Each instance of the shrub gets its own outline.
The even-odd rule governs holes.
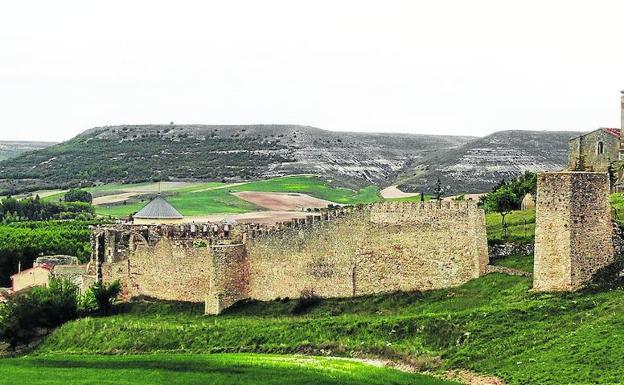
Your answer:
[[[96,302],[97,302],[97,307],[100,313],[106,316],[109,314],[112,307],[113,302],[117,299],[121,291],[121,287],[119,281],[116,281],[108,285],[101,282],[99,282],[93,285],[90,290],[92,292]]]
[[[77,202],[92,203],[93,198],[91,193],[85,190],[77,189],[70,189],[66,194],[65,192],[64,198],[65,202]]]
[[[310,288],[302,290],[300,297],[292,309],[291,312],[292,315],[299,315],[303,314],[307,312],[312,308],[321,302],[321,299],[315,294],[314,289]]]
[[[34,288],[31,292],[11,298],[5,305],[0,306],[0,340],[6,341],[13,350],[18,345],[28,343],[40,333],[40,329],[49,329],[59,326],[67,321],[77,318],[78,314],[78,288],[67,280],[52,279],[48,287]]]

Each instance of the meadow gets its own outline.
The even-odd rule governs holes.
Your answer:
[[[296,193],[302,193],[321,199],[343,204],[371,203],[381,200],[378,186],[370,186],[357,190],[333,186],[330,182],[315,176],[302,175],[282,177],[246,183],[221,183],[217,182],[197,183],[192,183],[179,187],[168,188],[162,192],[166,199],[185,216],[199,216],[220,213],[240,213],[263,210],[263,209],[232,194],[236,192],[248,191]],[[118,217],[126,216],[140,210],[155,193],[144,194],[129,198],[126,202],[100,205],[96,205],[96,213],[100,215]],[[96,196],[114,195],[136,189],[147,184],[138,185],[117,185],[109,186],[105,185],[88,189]],[[47,199],[58,199],[58,194]]]
[[[518,210],[506,215],[507,231],[507,236],[504,235],[500,214],[495,212],[486,214],[486,223],[488,235],[488,241],[491,243],[498,243],[506,241],[525,243],[532,242],[535,234],[535,209],[529,210]]]
[[[121,385],[125,384],[202,385],[260,384],[273,385],[364,385],[383,384],[406,385],[457,385],[457,383],[418,374],[406,373],[397,370],[369,365],[349,360],[319,357],[299,356],[286,356],[258,354],[151,354],[113,356],[91,355],[74,356],[70,355],[42,355],[0,360],[0,384],[43,384],[47,385],[110,384]]]
[[[309,307],[304,315],[292,315],[297,300],[282,299],[270,302],[250,301],[238,304],[221,316],[202,316],[202,304],[167,303],[145,299],[119,307],[116,315],[106,318],[86,318],[65,324],[44,340],[32,357],[58,354],[65,358],[74,355],[155,353],[191,353],[200,354],[213,353],[324,354],[334,356],[371,356],[405,360],[422,369],[441,372],[451,368],[464,368],[501,377],[509,384],[621,384],[621,369],[624,361],[624,289],[586,291],[577,293],[547,294],[530,292],[531,278],[489,274],[459,287],[428,292],[394,293],[342,299],[324,299]]]

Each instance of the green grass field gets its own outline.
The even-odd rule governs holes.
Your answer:
[[[314,197],[331,201],[337,203],[345,204],[372,203],[380,200],[378,186],[368,186],[357,191],[345,188],[331,186],[327,181],[315,176],[289,176],[254,182],[252,182],[240,185],[233,188],[234,191],[251,191],[274,192],[291,192],[304,193]]]
[[[167,200],[179,210],[184,216],[199,216],[220,213],[240,213],[263,210],[261,208],[231,194],[232,192],[247,191],[276,192],[289,192],[304,193],[319,198],[342,204],[370,203],[380,200],[378,186],[369,186],[357,191],[345,188],[335,187],[321,178],[313,176],[289,176],[241,184],[228,184],[216,182],[196,183],[177,188],[172,188],[163,192]],[[149,200],[147,196],[129,198],[126,204],[120,203],[102,205],[96,206],[96,213],[100,215],[117,217],[126,216],[140,210]],[[89,189],[95,196],[102,196],[102,192],[112,195],[127,191],[145,184],[137,185],[104,185]]]
[[[515,255],[504,258],[491,260],[490,263],[494,265],[502,266],[521,270],[532,273],[534,266],[534,260],[533,255]]]
[[[301,316],[290,315],[296,301],[250,302],[236,306],[224,315],[207,317],[202,315],[202,305],[150,302],[141,302],[122,307],[120,314],[106,318],[87,318],[68,323],[49,336],[34,354],[163,353],[242,353],[317,354],[321,351],[333,356],[349,356],[355,353],[408,359],[427,369],[465,368],[502,377],[510,384],[621,384],[624,362],[624,290],[554,294],[531,293],[531,279],[497,274],[491,274],[459,287],[422,293],[400,293],[343,299],[325,299]]]
[[[488,235],[488,240],[496,242],[505,240],[525,242],[530,242],[534,238],[535,228],[535,209],[519,211],[514,211],[506,216],[506,220],[508,227],[508,233],[507,238],[504,237],[501,219],[501,215],[498,213],[486,213],[486,223]]]
[[[95,384],[136,385],[144,384],[183,385],[234,385],[256,384],[277,385],[328,385],[332,384],[351,385],[393,384],[398,385],[451,385],[456,383],[417,374],[404,373],[396,370],[364,364],[348,360],[301,356],[289,356],[246,354],[154,354],[148,355],[101,356],[95,355],[74,356],[70,355],[46,355],[0,360],[0,384],[61,385]]]

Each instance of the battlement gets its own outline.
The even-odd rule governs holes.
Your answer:
[[[452,225],[453,221],[459,222],[484,215],[483,210],[478,208],[476,202],[470,201],[429,201],[425,202],[385,202],[372,205],[370,209],[370,220],[375,223],[394,224],[406,224],[410,223],[416,225],[444,225],[442,226]]]
[[[458,201],[432,202],[390,202],[352,206],[339,206],[306,212],[306,216],[271,225],[249,224],[197,223],[169,225],[119,225],[94,227],[92,233],[93,253],[89,274],[95,279],[107,282],[120,280],[126,296],[146,295],[167,300],[205,300],[207,313],[216,314],[239,300],[249,298],[265,300],[280,297],[296,297],[309,289],[324,297],[339,297],[399,290],[425,290],[458,285],[484,274],[488,260],[484,213],[474,202]]]

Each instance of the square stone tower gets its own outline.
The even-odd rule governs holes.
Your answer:
[[[588,282],[596,271],[612,262],[614,257],[614,251],[612,238],[613,230],[609,200],[610,185],[608,175],[604,173],[580,172],[566,171],[562,172],[543,172],[538,175],[535,238],[534,280],[534,291],[570,291],[578,289]]]

